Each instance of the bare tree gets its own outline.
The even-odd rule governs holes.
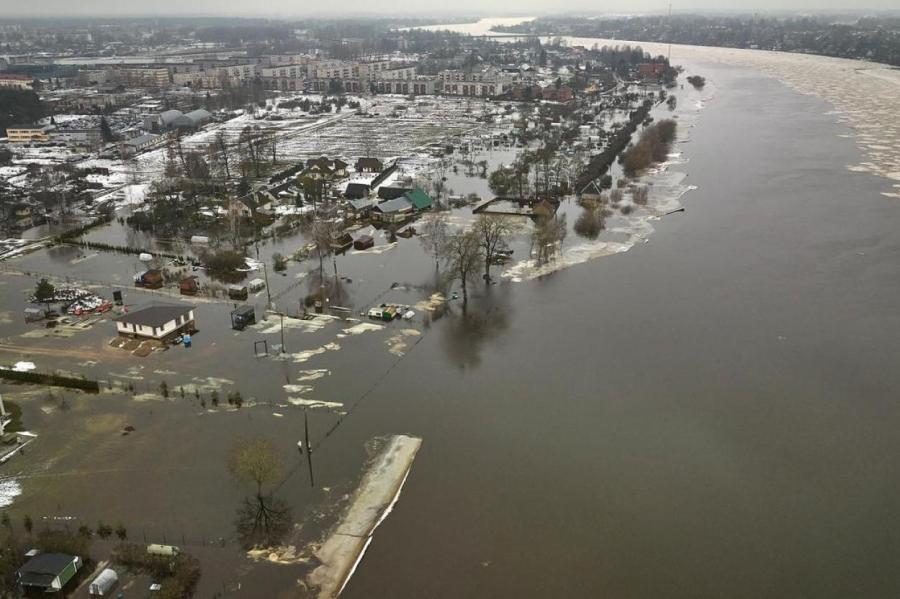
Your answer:
[[[565,214],[560,216],[546,217],[539,218],[536,222],[532,236],[532,243],[533,249],[536,253],[537,262],[542,265],[555,257],[557,253],[561,252],[562,245],[567,233],[567,227]]]
[[[478,239],[484,259],[484,280],[490,283],[490,267],[500,250],[506,249],[508,239],[514,231],[514,226],[511,218],[499,215],[480,214],[476,221],[473,230]]]
[[[226,179],[231,179],[230,167],[229,165],[230,151],[224,131],[218,131],[215,136],[213,144],[219,158],[223,166]]]
[[[228,461],[228,470],[238,482],[255,485],[257,494],[262,494],[264,488],[280,481],[284,475],[285,467],[283,459],[276,450],[274,445],[270,440],[261,438],[240,439],[233,444]]]
[[[253,166],[255,176],[260,178],[265,142],[264,137],[261,135],[259,127],[252,127],[248,125],[242,129],[239,136],[238,143],[248,163]]]
[[[479,267],[483,256],[482,246],[474,232],[468,231],[461,231],[449,236],[444,251],[444,257],[447,268],[447,274],[450,280],[459,280],[463,294],[463,306],[467,304],[468,297],[467,290],[467,284]]]
[[[228,468],[235,480],[241,483],[255,485],[255,496],[245,498],[238,510],[236,521],[237,531],[245,547],[276,545],[290,529],[291,521],[291,510],[285,502],[264,491],[271,488],[283,479],[285,471],[285,463],[272,442],[266,439],[241,439],[234,444],[228,462]]]
[[[313,252],[314,256],[319,260],[319,274],[323,287],[325,282],[324,275],[324,259],[332,253],[332,247],[333,239],[336,229],[332,221],[325,219],[320,219],[315,221],[312,227],[312,238],[315,245]]]
[[[421,226],[420,241],[424,248],[431,254],[435,261],[436,269],[439,265],[441,256],[448,240],[448,220],[446,212],[431,212],[425,216],[422,220]]]

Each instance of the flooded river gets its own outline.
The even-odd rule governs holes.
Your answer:
[[[171,387],[223,380],[259,401],[234,414],[188,399],[163,402],[104,395],[84,401],[37,398],[23,403],[27,423],[43,433],[36,447],[12,465],[23,491],[13,511],[128,522],[133,537],[169,530],[168,541],[228,538],[235,508],[244,493],[228,478],[223,457],[236,436],[268,434],[293,453],[289,478],[279,490],[306,526],[316,529],[321,505],[338,502],[359,476],[369,439],[404,433],[424,440],[398,502],[378,532],[342,597],[471,597],[796,598],[894,597],[900,593],[900,473],[894,457],[900,449],[900,411],[894,403],[899,388],[900,212],[890,179],[847,166],[870,161],[824,99],[801,93],[761,70],[694,55],[686,65],[717,90],[678,149],[691,191],[679,199],[686,211],[653,221],[654,233],[625,252],[590,260],[540,278],[476,288],[465,317],[455,303],[445,317],[362,333],[337,322],[317,330],[287,329],[287,359],[253,359],[253,340],[280,341],[271,322],[241,334],[229,330],[227,304],[202,304],[194,349],[174,349],[141,361],[104,346],[112,332],[82,332],[66,342],[85,351],[79,366],[90,376],[136,381],[138,398],[166,379]],[[200,597],[228,588],[230,597],[292,597],[301,573],[289,566],[246,567],[233,550],[218,568],[204,571]],[[316,446],[314,488],[295,450],[304,416],[288,395],[341,403],[341,410],[310,411],[311,435]],[[8,311],[17,311],[29,280],[4,275],[1,292]],[[420,294],[427,288],[428,257],[408,280],[397,279]],[[2,330],[6,340],[16,340],[26,327],[9,319]],[[37,270],[51,257],[23,259]],[[117,432],[127,423],[138,430],[125,438]],[[376,253],[367,268],[382,269]]]
[[[891,597],[900,593],[898,471],[900,411],[894,402],[900,383],[898,334],[900,210],[887,179],[845,169],[866,159],[825,100],[797,93],[770,75],[716,61],[689,64],[718,88],[683,148],[693,191],[682,200],[688,212],[660,220],[649,243],[524,284],[496,299],[502,311],[467,331],[459,322],[429,336],[383,384],[354,429],[413,431],[425,441],[397,509],[383,526],[344,596],[349,597],[822,597]]]

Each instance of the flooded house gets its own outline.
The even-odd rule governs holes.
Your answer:
[[[229,299],[242,300],[247,300],[249,296],[248,288],[244,285],[232,284],[227,286],[227,291]]]
[[[158,269],[150,269],[136,276],[135,279],[135,285],[141,287],[152,289],[158,289],[162,287],[164,283],[162,272]]]
[[[183,304],[169,304],[158,303],[148,305],[115,318],[119,335],[131,337],[139,337],[164,341],[184,333],[191,333],[195,332],[194,306]]]
[[[200,285],[197,276],[191,276],[181,280],[179,284],[180,293],[183,295],[196,295],[200,289]]]
[[[29,559],[16,573],[17,581],[23,592],[27,594],[34,593],[60,593],[65,586],[73,579],[83,564],[81,557],[60,553],[41,553]]]
[[[247,326],[255,323],[255,310],[253,306],[249,305],[241,305],[231,312],[232,329],[237,330],[243,330]]]
[[[414,214],[430,209],[434,203],[430,196],[420,189],[405,190],[404,194],[398,197],[380,203],[372,207],[371,211],[374,219],[384,222],[398,222]]]
[[[346,251],[353,246],[354,241],[351,235],[346,232],[332,235],[331,248],[334,252],[339,253]]]
[[[365,250],[374,247],[375,243],[374,238],[370,235],[362,235],[355,240],[353,244],[354,249],[359,250]]]

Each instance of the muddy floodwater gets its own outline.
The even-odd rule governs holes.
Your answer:
[[[863,160],[846,124],[837,124],[830,105],[752,69],[696,61],[687,70],[705,76],[716,89],[678,149],[691,191],[679,199],[687,211],[652,220],[653,233],[624,252],[585,261],[542,277],[474,287],[468,312],[452,301],[445,316],[376,326],[347,322],[287,323],[284,357],[254,358],[253,341],[281,344],[279,321],[271,319],[239,334],[229,329],[227,302],[199,303],[194,348],[176,348],[141,360],[109,346],[109,322],[61,339],[30,339],[42,352],[3,353],[4,363],[28,358],[41,369],[67,369],[117,383],[117,389],[92,397],[1,386],[22,404],[27,425],[42,435],[23,456],[4,467],[19,487],[12,515],[128,523],[131,538],[181,543],[205,560],[199,596],[296,597],[306,565],[257,564],[244,559],[234,544],[233,513],[245,493],[228,476],[224,461],[233,438],[256,435],[273,437],[290,461],[288,478],[277,492],[290,503],[307,539],[318,539],[361,476],[373,439],[406,433],[423,440],[398,502],[380,528],[341,597],[443,597],[790,598],[896,597],[900,592],[900,481],[897,391],[900,387],[900,206],[886,178],[845,168]],[[390,250],[354,267],[351,278],[382,281],[353,294],[360,309],[381,291],[413,304],[428,295],[429,262],[423,254],[409,280],[365,274],[388,262]],[[3,344],[21,346],[29,329],[18,318],[23,299],[34,283],[22,276],[2,275]],[[304,408],[309,408],[314,482],[295,448],[304,427]],[[212,389],[240,390],[247,402],[241,409],[207,404]],[[73,256],[35,254],[20,261],[38,270]],[[117,258],[92,258],[128,273]],[[173,397],[153,397],[164,379]],[[405,269],[413,254],[398,251]]]

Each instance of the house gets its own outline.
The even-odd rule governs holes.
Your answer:
[[[343,178],[348,176],[347,169],[348,164],[340,159],[330,159],[325,156],[319,156],[321,157],[307,160],[307,165],[306,174],[313,178],[322,178],[326,179],[339,178]]]
[[[665,63],[640,63],[638,66],[638,73],[641,78],[650,78],[659,77],[665,74],[667,66]]]
[[[554,86],[548,86],[543,88],[541,93],[543,100],[562,102],[567,102],[573,99],[573,90],[567,86],[562,86],[558,88]]]
[[[255,205],[255,201],[249,196],[239,199],[230,199],[226,204],[225,209],[229,215],[233,217],[235,216],[248,218],[252,216],[252,209],[249,203]]]
[[[158,303],[149,305],[134,311],[126,313],[114,319],[117,324],[117,330],[120,335],[164,340],[186,332],[191,333],[195,331],[194,306],[183,304],[168,304]]]
[[[17,580],[24,593],[39,591],[47,593],[53,593],[61,591],[83,565],[81,557],[58,553],[42,553],[32,558],[16,572]]]
[[[376,200],[371,198],[366,197],[364,198],[356,199],[349,202],[350,207],[357,216],[361,216],[369,212],[370,209],[376,204]]]
[[[363,199],[368,197],[370,190],[369,184],[355,182],[353,183],[349,183],[343,194],[345,198],[353,200]]]
[[[410,201],[416,211],[422,211],[430,209],[433,205],[433,201],[431,197],[419,188],[417,188],[407,192],[404,196]]]
[[[411,190],[405,187],[380,186],[377,193],[379,199],[386,200],[392,200],[401,197]]]
[[[384,169],[382,162],[376,158],[362,157],[357,160],[355,167],[355,171],[362,173],[375,173],[380,172]]]
[[[394,222],[402,220],[413,213],[415,209],[412,203],[408,200],[406,196],[402,196],[389,200],[385,201],[372,207],[371,212],[374,219],[386,222]]]

